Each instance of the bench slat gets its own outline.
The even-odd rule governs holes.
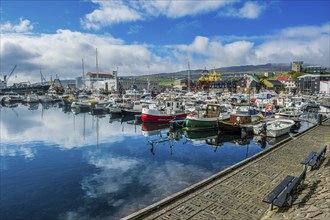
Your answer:
[[[310,160],[317,154],[315,153],[317,152],[314,151],[310,152],[310,153],[302,162],[301,160],[301,164],[305,164],[304,165],[310,162]]]
[[[282,207],[286,201],[288,195],[291,194],[291,191],[296,188],[301,181],[301,180],[305,178],[306,172],[306,170],[304,170],[300,175],[299,177],[294,178],[294,179],[284,191],[274,202],[273,204],[279,207]]]
[[[327,145],[323,147],[323,149],[318,153],[321,154],[325,154],[327,149]]]
[[[311,161],[309,163],[310,166],[313,167],[314,167],[321,158],[322,156],[326,151],[327,146],[325,146],[322,150],[315,154],[315,155]]]
[[[281,183],[276,186],[277,187],[273,189],[263,200],[263,201],[268,203],[272,203],[274,200],[283,190],[294,178],[293,176],[286,176],[285,179],[283,179]]]

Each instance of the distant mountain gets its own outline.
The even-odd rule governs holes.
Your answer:
[[[235,66],[218,68],[214,69],[219,73],[223,75],[225,74],[238,73],[254,73],[275,72],[285,72],[290,71],[291,67],[290,64],[275,64],[267,63],[269,64],[257,65],[251,65]],[[182,78],[187,77],[188,73],[188,69],[183,71],[176,72],[170,73],[160,73],[150,75],[153,77],[166,78]],[[190,70],[190,75],[192,79],[195,79],[201,76],[201,74],[204,69],[199,69],[195,70]],[[208,71],[213,70],[211,69],[207,69]],[[142,76],[140,77],[144,77],[146,76]]]

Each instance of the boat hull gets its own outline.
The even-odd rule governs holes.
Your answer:
[[[230,120],[223,121],[219,121],[218,123],[218,127],[220,131],[226,132],[237,133],[241,133],[242,129],[248,129],[250,126],[258,124],[262,121],[262,119],[261,115],[251,115],[237,114],[233,114],[230,116]]]
[[[185,119],[187,115],[187,113],[166,114],[157,110],[143,109],[142,110],[141,120],[144,122],[153,122],[157,123],[162,122],[170,122],[171,120],[180,119]]]
[[[216,118],[199,118],[187,117],[185,121],[185,129],[188,130],[213,130],[218,128],[218,119]]]
[[[218,124],[218,128],[220,131],[236,133],[241,133],[241,129],[242,129],[240,125],[235,124],[228,121],[229,122],[225,121],[220,121]]]
[[[291,127],[295,125],[295,122],[292,120],[281,119],[272,121],[266,123],[266,131],[263,131],[263,133],[265,133],[267,137],[279,137],[285,135],[289,133],[291,129]],[[260,129],[260,126],[256,126],[252,129],[254,130],[254,134],[258,134],[262,133]]]
[[[47,84],[43,85],[28,85],[20,87],[15,87],[13,86],[5,88],[0,89],[0,94],[8,93],[9,92],[13,92],[17,93],[21,95],[32,93],[46,93],[49,89],[51,85],[50,84]]]
[[[188,115],[186,114],[169,115],[155,115],[143,114],[142,112],[141,120],[144,122],[170,122],[171,120],[178,119],[183,119]]]
[[[126,109],[121,109],[122,116],[123,115],[127,115],[132,116],[137,115],[141,115],[141,110]]]

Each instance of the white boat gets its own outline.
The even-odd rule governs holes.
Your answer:
[[[320,108],[320,104],[316,101],[314,100],[310,100],[306,102],[301,106],[301,110],[307,111],[313,109],[318,109]]]
[[[37,94],[28,94],[26,97],[26,102],[29,103],[38,103],[39,102],[39,98]]]
[[[299,110],[301,109],[297,107],[285,107],[287,108],[283,108],[279,110],[280,111],[273,116],[276,118],[288,118],[292,119],[293,118],[297,118],[303,114],[303,111]]]
[[[289,133],[291,128],[295,123],[293,120],[287,119],[275,119],[277,120],[268,121],[260,124],[253,127],[254,134],[261,135],[259,134],[264,134],[268,137],[278,137]]]
[[[1,102],[4,103],[8,104],[9,103],[16,103],[21,102],[23,101],[23,97],[17,93],[11,92],[8,93],[2,97]]]

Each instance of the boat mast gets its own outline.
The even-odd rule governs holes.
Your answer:
[[[98,52],[96,47],[96,68],[97,74],[99,72],[98,63]]]
[[[187,81],[188,87],[188,92],[190,92],[190,68],[189,59],[188,61],[188,83]]]
[[[85,79],[84,68],[84,60],[82,57],[82,78],[84,89],[86,87],[85,83]]]

